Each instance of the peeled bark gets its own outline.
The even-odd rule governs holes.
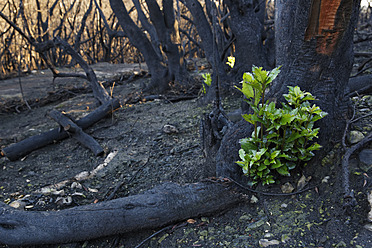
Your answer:
[[[87,240],[115,234],[160,227],[194,217],[210,215],[228,208],[240,202],[242,198],[223,185],[215,183],[202,183],[188,184],[183,186],[173,183],[166,183],[141,194],[90,205],[76,207],[59,211],[22,211],[14,209],[0,202],[0,244],[15,245],[35,245],[65,243]]]

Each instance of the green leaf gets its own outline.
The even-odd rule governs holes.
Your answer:
[[[290,172],[289,174],[288,169],[286,166],[282,166],[282,167],[276,169],[277,172],[282,175],[286,176],[290,176]]]
[[[236,161],[235,163],[242,167],[243,167],[247,164],[244,162],[240,161]]]
[[[285,141],[289,143],[290,142],[292,142],[297,139],[303,136],[300,136],[302,135],[297,132],[292,132],[288,139]]]
[[[242,161],[245,161],[245,157],[246,153],[244,150],[245,149],[240,149],[239,152],[239,156]]]
[[[275,180],[271,177],[269,178],[267,178],[267,182],[270,184],[271,184],[275,183]]]
[[[280,122],[281,125],[286,125],[292,122],[295,118],[296,117],[292,115],[288,113],[289,114],[284,114],[281,119]]]
[[[248,115],[249,114],[246,114],[242,115],[243,119],[252,124],[254,124],[258,121],[261,121],[261,119],[255,115],[250,114]]]
[[[274,169],[278,168],[282,166],[282,164],[279,159],[275,159],[273,164],[271,165],[271,169]]]
[[[258,82],[262,83],[266,82],[267,75],[267,71],[266,71],[262,69],[264,68],[260,67],[253,66],[252,69],[252,71],[254,75]]]
[[[267,76],[267,81],[266,83],[267,85],[271,83],[278,75],[280,72],[280,70],[281,66],[280,66],[278,67],[277,67],[270,71],[268,77]]]
[[[319,150],[322,146],[317,143],[312,144],[310,147],[307,148],[308,151]]]
[[[250,83],[254,82],[254,76],[249,72],[245,72],[243,75],[243,82],[250,82]]]
[[[280,153],[280,150],[275,150],[275,151],[271,153],[270,158],[273,159],[277,157]]]
[[[211,74],[209,73],[204,73],[206,74],[202,74],[202,76],[204,79],[204,83],[208,86],[210,86],[212,81],[211,76]]]
[[[247,152],[253,150],[257,150],[258,148],[256,144],[255,146],[255,143],[250,139],[244,138],[246,139],[242,139],[240,140],[241,148],[245,151]]]
[[[258,171],[262,171],[267,168],[266,165],[262,164],[258,167]]]

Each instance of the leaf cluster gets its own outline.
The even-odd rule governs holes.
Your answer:
[[[206,86],[210,87],[211,85],[212,80],[211,75],[210,73],[206,73],[202,74],[202,76],[204,80],[202,84],[202,90],[203,94],[206,94]]]
[[[242,88],[237,88],[247,97],[246,101],[253,110],[253,114],[244,114],[243,117],[246,121],[254,125],[254,130],[251,137],[240,140],[241,148],[239,151],[239,156],[241,160],[235,163],[241,166],[245,175],[249,176],[254,184],[260,181],[264,184],[270,184],[275,182],[274,175],[277,173],[284,176],[289,176],[291,171],[301,162],[309,161],[314,155],[313,151],[322,148],[318,143],[312,142],[319,132],[319,128],[314,128],[314,122],[328,115],[317,106],[309,104],[309,101],[315,100],[311,93],[302,91],[298,86],[293,87],[289,86],[289,93],[283,95],[287,102],[282,104],[282,108],[277,108],[274,102],[265,101],[265,92],[270,83],[276,78],[280,71],[279,67],[267,72],[260,67],[253,66],[252,73],[248,73],[243,74]]]

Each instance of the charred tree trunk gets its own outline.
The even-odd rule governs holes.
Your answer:
[[[278,79],[274,84],[271,91],[271,96],[278,100],[282,98],[282,94],[286,93],[289,86],[297,85],[303,90],[310,92],[319,99],[316,103],[323,110],[328,112],[328,116],[320,121],[320,135],[319,143],[325,147],[324,151],[328,150],[329,146],[341,138],[346,123],[348,102],[344,97],[353,63],[353,34],[357,21],[360,1],[344,0],[333,1],[329,0],[313,0],[312,2],[298,0],[283,2],[277,1],[276,37],[277,57],[277,64],[282,66],[282,71]]]
[[[160,92],[165,90],[168,86],[169,81],[168,72],[167,68],[163,65],[163,61],[159,54],[157,54],[149,40],[139,27],[134,23],[122,1],[123,0],[110,0],[110,5],[118,20],[118,21],[124,32],[134,46],[141,51],[148,66],[151,77],[152,82],[149,89],[154,90]]]
[[[177,21],[175,17],[173,4],[173,0],[164,0],[162,11],[156,1],[152,0],[147,0],[146,2],[149,12],[150,19],[153,26],[146,20],[138,1],[134,1],[135,5],[139,12],[139,18],[143,26],[149,33],[151,38],[151,42],[143,31],[135,24],[129,15],[122,1],[123,0],[110,0],[110,4],[125,34],[131,42],[143,55],[149,69],[151,76],[151,82],[147,89],[148,91],[161,92],[167,89],[170,82],[176,81],[185,84],[189,81],[188,74],[183,63],[183,54],[182,54]]]
[[[282,95],[288,92],[287,86],[293,86],[297,85],[303,90],[311,92],[318,100],[316,104],[323,110],[329,115],[320,121],[320,133],[318,142],[323,146],[322,152],[317,154],[316,158],[321,158],[337,141],[341,140],[347,116],[348,101],[344,97],[353,62],[353,33],[357,20],[360,1],[344,0],[335,1],[329,0],[317,1],[291,0],[289,1],[276,1],[276,47],[277,65],[282,65],[282,71],[270,90],[269,98],[278,102],[284,101]],[[238,160],[239,139],[250,136],[252,129],[245,121],[241,121],[231,128],[225,136],[217,155],[217,175],[231,177],[238,180],[242,173],[241,168],[233,163]],[[313,170],[316,170],[315,158],[313,160]]]
[[[250,71],[253,65],[262,66],[266,68],[268,64],[265,51],[264,50],[263,41],[265,6],[261,1],[229,0],[225,2],[229,9],[230,13],[230,26],[232,33],[235,37],[235,48],[236,52],[235,55],[236,63],[234,68],[234,72],[237,72],[237,76],[240,78],[245,71]]]
[[[166,183],[141,194],[90,205],[76,207],[59,211],[22,211],[14,209],[0,202],[0,244],[15,245],[36,245],[65,243],[81,241],[115,234],[154,228],[185,220],[193,217],[209,215],[226,209],[240,202],[242,198],[227,187],[216,183],[198,183],[181,186],[173,183]]]

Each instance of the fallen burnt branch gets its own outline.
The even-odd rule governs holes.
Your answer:
[[[233,206],[242,201],[242,197],[230,190],[228,186],[220,184],[203,182],[203,183],[188,184],[183,186],[173,183],[165,183],[141,194],[90,205],[76,207],[59,211],[22,211],[14,209],[0,202],[0,243],[11,245],[35,245],[64,243],[81,241],[110,235],[160,227],[194,217],[210,215],[221,211]]]
[[[33,151],[40,148],[66,138],[70,135],[65,131],[60,132],[59,127],[48,132],[43,133],[38,135],[27,138],[15,144],[9,146],[1,150],[1,155],[6,157],[12,161],[19,159]],[[84,129],[92,125],[111,113],[116,109],[120,107],[120,103],[118,99],[113,99],[108,101],[91,113],[76,122],[76,123],[80,128]]]
[[[83,145],[88,148],[97,156],[101,155],[105,152],[104,151],[103,149],[95,139],[86,133],[70,119],[66,116],[60,112],[56,110],[52,110],[49,114],[56,122],[62,126],[64,131],[68,132],[72,137],[78,141]]]

